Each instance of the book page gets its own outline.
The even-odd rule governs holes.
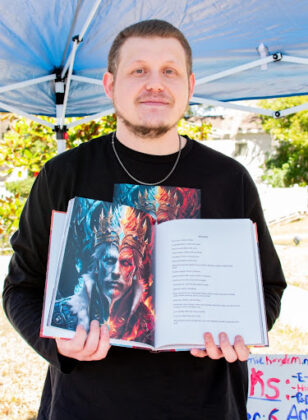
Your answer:
[[[229,338],[232,343],[236,334],[243,335],[246,344],[261,344],[266,342],[265,319],[262,315],[262,309],[260,291],[260,279],[256,265],[258,260],[255,251],[253,225],[249,219],[205,220],[175,220],[157,226],[156,237],[156,276],[157,280],[156,295],[156,347],[167,345],[178,347],[185,345],[196,347],[204,347],[203,332],[211,332],[218,344],[218,334],[223,331],[228,333]]]
[[[46,277],[45,291],[43,313],[42,312],[41,334],[42,337],[57,337],[59,336],[67,338],[73,338],[74,332],[52,327],[47,325],[48,313],[51,305],[54,287],[56,280],[56,275],[61,247],[61,240],[66,221],[66,213],[62,212],[53,211],[51,225],[49,246],[48,263]]]

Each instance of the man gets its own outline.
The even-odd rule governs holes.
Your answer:
[[[166,352],[154,354],[150,352],[109,346],[108,333],[104,325],[93,322],[88,335],[80,326],[72,340],[39,340],[39,328],[47,253],[51,209],[65,210],[69,199],[75,195],[111,201],[114,184],[128,183],[176,186],[201,189],[201,218],[250,218],[257,223],[263,278],[264,292],[268,327],[271,328],[279,313],[281,296],[286,283],[263,217],[257,191],[246,170],[233,160],[189,139],[177,136],[176,124],[183,114],[192,95],[195,82],[191,66],[191,50],[183,34],[167,22],[151,20],[128,27],[116,37],[109,54],[108,69],[103,79],[106,94],[112,99],[118,117],[117,132],[82,145],[51,160],[40,173],[21,217],[19,232],[13,236],[12,243],[15,250],[4,290],[4,303],[7,314],[15,326],[33,347],[51,363],[46,381],[38,419],[171,419],[246,420],[247,376],[246,360],[250,354],[241,336],[237,336],[234,343],[230,343],[224,331],[219,336],[219,347],[215,344],[211,332],[204,332],[205,350],[193,350],[189,352]]]

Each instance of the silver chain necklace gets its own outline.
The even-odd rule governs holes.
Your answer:
[[[139,184],[143,185],[154,186],[161,184],[169,178],[176,168],[180,158],[181,154],[181,138],[179,134],[179,148],[177,156],[173,166],[168,174],[161,180],[157,182],[152,183],[148,182],[144,182],[134,177],[126,168],[120,158],[116,150],[115,145],[115,132],[113,132],[112,135],[112,147],[119,164],[129,177]]]

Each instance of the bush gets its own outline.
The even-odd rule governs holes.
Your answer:
[[[178,124],[178,130],[179,134],[184,135],[186,135],[195,140],[205,140],[209,137],[208,136],[211,131],[211,125],[203,122],[199,123],[201,124],[193,123],[192,123],[184,119],[181,119]]]
[[[29,194],[35,179],[34,177],[28,177],[28,178],[21,180],[17,181],[7,182],[5,184],[5,188],[10,192],[15,195],[19,196],[22,198],[27,198]]]
[[[19,219],[25,202],[25,198],[20,197],[19,194],[15,194],[10,197],[0,197],[0,248],[2,252],[10,251],[9,239],[13,233],[17,230],[18,226]]]
[[[262,117],[262,125],[266,132],[270,133],[275,142],[273,152],[268,158],[265,163],[265,172],[263,179],[271,185],[287,187],[297,184],[301,186],[308,185],[308,111],[301,111],[279,119],[275,119],[271,117]],[[294,97],[263,101],[259,104],[265,108],[270,108],[276,110],[281,110],[302,104],[307,102],[307,97]]]
[[[5,175],[9,175],[16,168],[23,170],[27,170],[29,177],[25,180],[6,183],[6,189],[12,193],[11,197],[0,197],[0,245],[2,252],[9,249],[9,238],[18,227],[18,222],[25,200],[29,193],[35,177],[47,160],[48,160],[57,154],[57,146],[55,138],[55,133],[49,128],[41,124],[11,115],[10,118],[11,126],[9,131],[5,133],[3,139],[0,139],[1,154],[0,159],[0,165],[3,169],[1,172]],[[74,127],[68,132],[67,148],[72,148],[90,139],[113,131],[116,127],[116,116],[113,114],[102,118],[98,121],[94,121]],[[54,118],[40,117],[53,123]]]

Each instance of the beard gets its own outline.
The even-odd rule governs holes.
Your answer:
[[[187,104],[181,115],[172,123],[168,124],[159,124],[155,125],[145,124],[134,124],[125,118],[125,117],[119,110],[116,103],[116,100],[114,100],[113,103],[116,115],[124,124],[130,132],[138,137],[146,139],[153,139],[158,138],[162,136],[175,127],[180,119],[184,116],[186,110],[190,100],[187,100]],[[137,101],[144,100],[149,96],[153,97],[153,95],[144,94],[137,98]],[[167,98],[170,102],[174,101],[169,97],[162,95],[158,95],[163,99]],[[157,95],[154,96],[157,98]]]
[[[116,110],[117,117],[123,122],[130,132],[138,137],[152,139],[160,137],[166,133],[176,125],[177,123],[170,125],[149,126],[143,125],[137,125],[133,124],[126,119],[123,115]]]

